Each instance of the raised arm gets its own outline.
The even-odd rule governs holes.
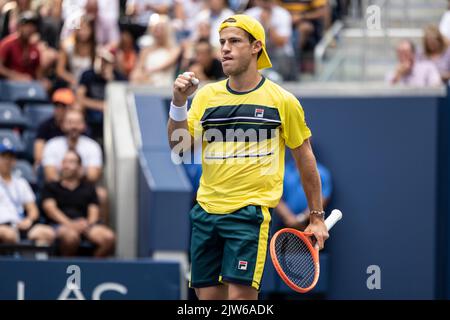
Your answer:
[[[198,84],[194,85],[191,81],[195,76],[193,72],[189,72],[178,76],[174,83],[173,90],[173,95],[169,114],[168,127],[168,138],[171,149],[180,143],[182,143],[182,151],[187,150],[192,146],[193,142],[189,134],[187,118],[187,98],[194,93],[198,87]],[[179,141],[179,134],[173,134],[178,130],[184,131],[182,141]]]

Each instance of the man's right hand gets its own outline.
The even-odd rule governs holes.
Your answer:
[[[187,72],[183,74],[180,74],[177,78],[174,83],[173,90],[173,97],[172,101],[175,106],[182,107],[186,102],[189,96],[193,94],[198,88],[198,84],[194,85],[191,81],[195,76],[194,72]]]

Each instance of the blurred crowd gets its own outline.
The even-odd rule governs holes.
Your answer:
[[[30,187],[29,180],[13,175],[19,153],[13,145],[0,143],[0,244],[15,244],[27,240],[38,244],[55,245],[58,254],[66,256],[78,255],[82,241],[89,241],[94,247],[92,254],[100,258],[114,253],[115,235],[109,227],[108,196],[103,180],[103,113],[105,109],[105,93],[107,82],[123,81],[157,87],[171,86],[177,74],[192,70],[201,81],[212,81],[224,78],[220,60],[218,25],[233,13],[245,13],[258,19],[266,30],[268,51],[274,66],[268,73],[277,80],[298,80],[300,72],[312,72],[312,52],[325,30],[343,9],[347,1],[308,0],[294,1],[258,0],[251,1],[227,0],[25,0],[0,1],[0,79],[25,83],[40,83],[51,99],[53,114],[38,124],[32,148],[32,168],[38,177],[36,185]]]
[[[404,39],[397,44],[396,51],[398,61],[396,68],[386,75],[386,81],[392,85],[400,84],[417,87],[439,86],[443,84],[447,84],[450,79],[450,0],[448,0],[448,10],[442,16],[441,20],[427,26],[423,29],[423,38],[421,47],[417,48],[415,43],[409,39]]]
[[[218,25],[233,13],[245,13],[258,19],[265,29],[267,49],[273,65],[272,69],[263,71],[265,75],[280,81],[298,81],[301,74],[314,72],[313,51],[325,32],[335,20],[346,14],[350,1],[342,0],[77,0],[0,0],[0,79],[21,82],[39,82],[46,91],[53,105],[53,115],[39,124],[33,144],[32,166],[39,179],[36,187],[32,190],[26,180],[12,175],[18,153],[13,146],[0,143],[0,243],[15,243],[23,239],[50,244],[56,243],[60,255],[76,255],[81,242],[88,239],[95,247],[93,254],[100,257],[109,255],[114,251],[115,235],[108,225],[108,195],[103,182],[103,117],[106,85],[112,81],[124,81],[156,87],[170,87],[177,74],[192,70],[201,81],[215,81],[225,77],[221,68]],[[450,80],[450,0],[449,9],[436,24],[425,27],[422,47],[418,49],[412,40],[402,40],[397,47],[398,65],[385,77],[388,83],[421,86],[439,85]],[[296,207],[289,199],[287,192],[279,210],[285,224],[296,227],[304,220],[305,203]],[[325,173],[323,183],[328,179]]]

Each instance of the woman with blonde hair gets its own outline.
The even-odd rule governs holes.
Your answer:
[[[150,19],[149,27],[149,31],[153,39],[152,44],[148,47],[143,49],[140,53],[138,62],[136,67],[131,74],[130,78],[132,83],[148,84],[161,87],[166,86],[170,87],[174,79],[177,61],[180,55],[180,48],[176,44],[175,36],[168,16],[164,15],[153,14]]]
[[[444,38],[440,32],[437,26],[430,25],[425,28],[424,32],[423,43],[424,52],[420,58],[427,60],[433,63],[438,69],[442,79],[445,82],[450,79],[450,49],[447,45]]]

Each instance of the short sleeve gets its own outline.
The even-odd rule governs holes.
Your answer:
[[[43,166],[52,166],[59,167],[61,164],[61,159],[60,153],[62,151],[58,150],[58,145],[59,145],[56,140],[50,139],[45,145],[44,147],[42,161]]]
[[[21,201],[21,204],[24,205],[28,203],[35,202],[35,197],[34,193],[31,188],[29,184],[25,179],[21,178],[18,182],[20,185],[20,189],[21,193],[20,197]]]
[[[87,70],[82,73],[82,74],[79,81],[79,85],[82,85],[88,87],[92,80],[93,75],[92,74],[92,70]]]
[[[192,101],[190,108],[188,112],[188,126],[189,132],[192,137],[198,137],[198,135],[202,133],[202,127],[200,123],[201,118],[206,107],[208,102],[208,92],[211,91],[206,88],[208,87],[203,87],[197,92]]]
[[[99,205],[99,202],[95,186],[91,184],[89,184],[89,195],[88,202],[89,206],[90,204]]]
[[[83,159],[83,166],[86,167],[102,167],[103,164],[102,153],[100,146],[94,141],[89,141],[85,144],[84,149],[85,147],[87,152],[81,152],[87,156]]]
[[[272,19],[271,24],[275,27],[278,34],[283,37],[291,37],[292,33],[292,22],[290,12],[285,9],[281,7],[279,7],[277,11],[277,15],[272,15]]]
[[[46,183],[43,188],[41,194],[42,201],[48,199],[55,199],[56,197],[54,192],[53,191],[53,184],[51,183]]]
[[[311,132],[306,123],[303,109],[298,99],[291,94],[287,94],[285,99],[284,106],[282,109],[282,132],[281,134],[286,144],[289,148],[294,149],[298,147],[303,144],[303,142],[311,136]]]
[[[47,140],[48,135],[48,131],[47,128],[46,123],[41,123],[38,128],[37,130],[36,139],[40,139]]]

